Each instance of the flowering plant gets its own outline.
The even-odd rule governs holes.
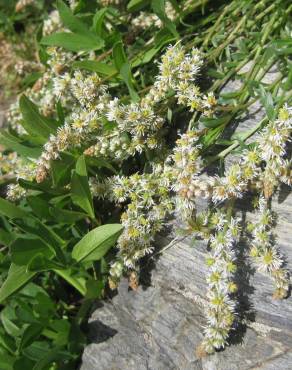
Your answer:
[[[0,141],[4,148],[1,154],[1,183],[5,196],[0,199],[0,239],[2,245],[0,303],[6,304],[1,313],[5,339],[0,348],[9,363],[18,366],[23,360],[30,369],[41,360],[35,348],[41,348],[47,356],[42,368],[46,369],[53,361],[52,369],[76,365],[85,339],[79,327],[86,319],[93,300],[104,297],[109,289],[116,289],[122,276],[128,277],[131,288],[136,289],[139,282],[139,271],[144,257],[154,252],[156,236],[173,217],[178,219],[185,234],[204,239],[209,247],[206,263],[209,269],[205,328],[203,341],[197,352],[200,357],[226,346],[237,321],[237,285],[235,281],[238,242],[243,238],[250,240],[249,254],[259,270],[269,275],[275,283],[275,298],[287,298],[289,291],[289,275],[280,252],[274,244],[273,229],[275,218],[270,206],[272,196],[282,182],[291,187],[291,164],[287,147],[290,138],[292,118],[289,65],[286,36],[291,31],[287,22],[290,8],[282,1],[277,10],[278,24],[263,7],[270,1],[263,0],[254,7],[235,0],[221,8],[209,8],[205,23],[196,23],[201,1],[161,2],[130,1],[127,5],[119,1],[70,1],[67,5],[60,0],[55,3],[58,10],[51,10],[38,35],[38,79],[31,81],[7,113],[8,127],[0,132]],[[265,108],[266,116],[256,126],[236,137],[229,134],[228,129],[258,101]],[[252,195],[257,219],[252,225],[243,223],[236,214],[236,200]],[[211,174],[208,168],[232,153],[238,155],[221,173]],[[281,66],[281,74],[270,85],[263,82],[273,64]],[[242,84],[238,90],[227,93],[223,90],[230,78],[239,78]],[[253,36],[258,26],[262,43],[251,37],[248,45],[242,36],[247,32]],[[267,37],[268,33],[281,38],[281,50]],[[21,1],[17,11],[33,5],[34,1]],[[243,13],[243,19],[234,25],[234,14]],[[7,331],[7,320],[20,329]],[[203,210],[198,206],[202,199],[207,203]],[[10,353],[17,353],[17,359],[11,359]],[[20,308],[27,301],[25,314]],[[248,17],[254,18],[255,22],[247,23]],[[74,346],[75,335],[80,339]]]

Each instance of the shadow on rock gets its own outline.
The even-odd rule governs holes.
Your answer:
[[[88,324],[89,333],[89,337],[90,341],[95,343],[98,344],[104,342],[113,337],[118,333],[118,331],[103,323],[99,320],[95,320]]]

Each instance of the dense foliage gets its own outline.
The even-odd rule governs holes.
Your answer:
[[[9,3],[0,0],[1,39],[11,56],[1,85],[10,93],[17,90],[18,96],[7,112],[7,125],[0,133],[0,180],[2,195],[0,199],[0,305],[0,369],[76,369],[86,341],[86,321],[94,301],[104,298],[117,287],[122,276],[128,277],[130,287],[135,290],[139,282],[139,269],[144,260],[155,249],[155,237],[174,216],[180,220],[180,233],[204,239],[210,248],[206,262],[209,268],[204,338],[197,354],[201,356],[225,347],[237,320],[237,286],[234,280],[237,266],[236,247],[242,238],[249,241],[250,249],[245,252],[260,270],[271,277],[275,286],[274,298],[286,298],[289,292],[289,275],[283,257],[274,242],[273,231],[275,217],[271,208],[271,198],[281,184],[291,185],[291,162],[287,148],[292,126],[291,93],[291,5],[289,0],[236,0],[230,1],[192,0],[180,1],[140,0],[62,1],[21,0]],[[267,115],[248,131],[233,134],[233,129],[259,101]],[[236,201],[245,196],[257,214],[257,222],[249,225],[236,216]],[[236,81],[235,90],[226,92],[226,84],[231,80]],[[277,73],[272,80],[266,78],[271,69],[276,67]],[[206,200],[204,210],[196,204],[202,198]],[[232,158],[231,164],[224,161],[227,156]]]

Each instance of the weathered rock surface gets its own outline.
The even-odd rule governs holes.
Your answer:
[[[232,336],[230,346],[224,350],[201,360],[196,357],[195,348],[203,338],[203,328],[205,324],[203,312],[205,301],[206,284],[205,280],[206,272],[204,261],[206,253],[206,245],[202,242],[185,239],[179,241],[164,251],[157,260],[153,269],[148,265],[144,271],[150,279],[146,286],[140,286],[137,292],[128,290],[128,284],[125,280],[120,285],[118,295],[95,310],[90,320],[91,344],[85,349],[81,370],[145,370],[196,369],[211,370],[279,369],[292,370],[292,297],[280,302],[272,299],[273,286],[269,278],[256,272],[250,265],[250,261],[244,256],[246,246],[242,245],[239,252],[240,267],[237,280],[239,285],[240,317],[243,322]],[[283,203],[274,202],[274,208],[278,213],[279,217],[276,231],[278,235],[278,244],[287,259],[288,267],[292,271],[291,224],[292,196],[283,190],[279,196],[281,201],[286,198]],[[250,215],[244,208],[244,204],[240,204],[240,212],[243,217]],[[157,242],[160,246],[167,244],[167,238],[162,238]]]
[[[144,269],[146,283],[135,292],[128,290],[128,282],[122,281],[118,293],[113,299],[103,303],[94,312],[90,320],[91,343],[84,351],[81,370],[244,370],[248,369],[275,370],[292,370],[292,297],[280,302],[272,299],[273,287],[269,278],[255,271],[246,257],[247,246],[241,244],[238,253],[239,269],[237,277],[239,288],[238,296],[239,304],[239,322],[237,330],[231,336],[230,344],[225,350],[203,359],[197,359],[195,349],[203,338],[203,328],[205,324],[203,309],[206,302],[206,268],[205,264],[206,246],[203,242],[186,239],[179,241],[170,248],[164,250],[153,263],[154,267],[148,264]],[[277,242],[281,251],[287,259],[287,266],[292,272],[292,197],[287,187],[282,187],[278,194],[274,196],[273,208],[278,214],[276,232],[278,236]],[[250,114],[238,123],[237,132],[249,129],[265,115],[258,104],[254,104],[250,110]],[[239,214],[243,219],[252,217],[248,209],[248,202],[242,201],[237,204]],[[156,242],[161,249],[175,237],[171,235]]]

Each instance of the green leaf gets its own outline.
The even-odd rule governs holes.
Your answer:
[[[127,62],[123,64],[120,70],[120,74],[127,86],[132,100],[135,102],[139,101],[139,96],[135,90],[132,80],[132,76],[130,66]]]
[[[25,77],[23,79],[21,82],[22,89],[25,89],[31,86],[33,86],[34,83],[43,76],[43,73],[41,72],[33,72],[31,73]]]
[[[119,41],[114,45],[113,49],[113,53],[114,63],[122,78],[126,84],[128,88],[131,97],[133,101],[138,101],[139,97],[136,91],[135,90],[133,83],[133,79],[131,71],[131,68],[125,53],[123,45],[121,41]]]
[[[39,196],[29,196],[26,198],[29,205],[36,216],[40,219],[44,219],[49,220],[52,218],[49,212],[47,201],[43,199]]]
[[[273,99],[271,93],[266,91],[263,86],[263,85],[260,84],[257,90],[258,93],[260,97],[260,100],[265,109],[267,116],[269,120],[274,120],[276,115],[276,109],[275,111],[274,106]]]
[[[59,0],[57,0],[57,8],[59,12],[60,17],[65,27],[66,27],[71,31],[80,34],[88,35],[89,31],[90,32],[86,24],[85,24],[73,14],[71,10],[63,1]]]
[[[3,327],[8,334],[12,337],[19,337],[22,333],[22,329],[19,324],[17,326],[16,324],[17,318],[15,310],[12,306],[8,304],[1,311],[1,320]]]
[[[272,45],[279,48],[279,47],[288,46],[292,46],[292,39],[290,38],[286,38],[288,39],[284,39],[274,40],[272,43]]]
[[[93,60],[85,60],[81,61],[77,61],[72,64],[73,69],[84,69],[89,71],[96,72],[102,75],[109,76],[113,75],[118,72],[117,71],[117,70],[114,66],[103,63]]]
[[[80,220],[85,218],[88,217],[87,214],[75,211],[61,209],[56,207],[57,208],[50,208],[49,211],[51,215],[55,220],[56,222],[61,223],[69,224],[73,224]]]
[[[215,69],[209,68],[207,71],[207,75],[214,78],[218,79],[222,79],[226,76],[223,73]]]
[[[93,37],[89,35],[78,34],[76,33],[61,32],[57,33],[43,37],[40,43],[49,46],[58,46],[63,48],[74,52],[83,51],[99,50],[99,49],[103,48],[104,44],[103,40],[97,36]]]
[[[56,320],[51,323],[50,328],[51,329],[55,332],[54,344],[60,346],[66,345],[68,343],[68,339],[70,331],[70,328],[71,326],[69,321],[65,319],[59,319],[61,320]]]
[[[44,354],[43,354],[42,358],[38,361],[32,369],[33,370],[49,370],[48,365],[50,365],[56,361],[60,361],[64,362],[64,361],[72,358],[72,355],[58,347],[55,347],[49,351]]]
[[[89,299],[96,299],[101,297],[102,291],[104,288],[104,284],[102,280],[98,280],[90,279],[86,281],[86,298]]]
[[[210,128],[214,128],[220,126],[224,124],[228,121],[230,117],[228,116],[224,116],[226,117],[216,118],[202,117],[200,118],[200,122],[206,127]]]
[[[76,173],[81,176],[87,176],[87,172],[86,163],[84,155],[81,155],[78,159],[76,163]]]
[[[123,43],[120,41],[116,43],[113,48],[113,55],[114,63],[116,67],[116,68],[119,72],[120,70],[124,64],[125,63],[127,62],[127,58],[124,50]]]
[[[234,92],[222,93],[220,94],[220,98],[226,99],[230,99],[237,98],[240,94],[242,92],[238,91],[232,91]]]
[[[77,205],[85,211],[86,211],[91,218],[95,217],[94,213],[92,197],[90,190],[87,176],[87,172],[85,159],[83,155],[79,157],[79,158],[76,164],[76,169],[77,170],[73,171],[71,182],[71,196],[73,203]]]
[[[24,145],[20,139],[9,133],[3,130],[0,130],[0,144],[2,144],[6,149],[10,149],[15,151],[26,158],[39,158],[39,155],[40,157],[42,151],[41,147],[31,147]]]
[[[12,232],[9,232],[2,229],[0,229],[0,243],[5,246],[9,246],[12,241],[15,240],[16,236],[17,235]]]
[[[1,370],[13,370],[14,368],[14,364],[16,360],[15,356],[11,356],[13,355],[7,353],[5,350],[0,347],[0,366]]]
[[[61,126],[63,126],[65,122],[65,115],[64,110],[63,108],[60,100],[59,99],[56,105],[57,113],[60,127]]]
[[[19,344],[19,351],[22,351],[22,349],[27,347],[33,343],[40,335],[43,329],[43,326],[40,324],[35,323],[30,325],[24,330],[24,331]]]
[[[116,174],[118,174],[118,171],[114,168],[110,162],[103,158],[91,157],[90,156],[86,157],[86,159],[87,164],[91,167],[104,168],[106,168]]]
[[[51,227],[46,225],[34,217],[33,220],[29,220],[23,219],[20,221],[15,221],[19,228],[27,233],[37,236],[45,243],[50,245],[54,249],[57,259],[63,263],[65,259],[61,247],[65,245],[65,241],[58,236],[52,229]]]
[[[65,267],[54,261],[50,260],[42,254],[38,253],[40,254],[37,254],[31,259],[27,265],[27,271],[31,271],[38,272],[51,270],[63,268]]]
[[[76,272],[73,271],[73,269],[54,269],[55,273],[62,277],[65,280],[81,293],[84,297],[86,293],[86,280],[84,277],[80,276],[77,275]]]
[[[23,116],[23,120],[22,124],[26,131],[34,137],[38,139],[42,142],[46,142],[49,136],[56,131],[57,125],[53,128],[52,121],[40,114],[36,105],[32,102],[24,95],[22,95],[19,102],[20,109]]]
[[[60,154],[60,158],[59,160],[51,161],[51,170],[53,182],[54,187],[55,186],[64,186],[70,183],[71,173],[72,169],[74,168],[75,162],[76,161],[75,157],[68,153],[62,153]]]
[[[146,52],[146,53],[142,55],[138,55],[135,59],[132,64],[132,67],[137,67],[141,65],[146,64],[152,60],[155,55],[159,52],[160,48],[161,47],[154,47],[147,51]]]
[[[46,49],[47,48],[39,44],[39,48],[38,55],[41,63],[45,65],[47,65],[48,60],[50,59],[50,55],[47,53]]]
[[[103,8],[99,10],[98,10],[96,14],[94,15],[93,20],[93,28],[95,32],[98,36],[102,38],[102,28],[105,15],[108,10],[107,8]]]
[[[146,64],[151,61],[156,54],[160,51],[162,47],[172,42],[173,41],[175,41],[175,37],[166,29],[162,29],[155,35],[155,39],[154,42],[155,46],[144,53],[142,55],[140,54],[137,55],[132,63],[132,67],[136,67],[141,65]]]
[[[77,262],[84,261],[82,262],[89,261],[98,260],[102,258],[113,245],[114,245],[122,231],[123,228],[121,224],[108,224],[96,228],[91,231],[82,238],[74,247],[72,252],[72,256]]]
[[[208,147],[214,143],[222,133],[223,129],[224,131],[224,126],[220,125],[220,126],[210,129],[207,134],[202,137],[202,142],[204,146],[204,148]]]
[[[133,12],[141,9],[150,3],[150,0],[131,0],[128,4],[127,6],[127,10],[131,12]]]
[[[47,320],[55,313],[56,309],[57,308],[55,303],[50,298],[47,294],[48,293],[38,292],[35,298],[36,298],[37,303],[33,304],[33,310],[37,315],[38,317],[42,318],[42,317],[46,319]],[[31,284],[30,282],[21,292],[22,293],[25,288]]]
[[[27,272],[26,270],[26,266],[18,266],[12,263],[9,269],[7,278],[6,279],[2,285],[0,289],[0,303],[2,302],[19,289],[35,276],[36,272]]]
[[[82,319],[81,317],[81,321],[78,316],[76,321],[75,319],[71,324],[69,336],[68,341],[68,349],[69,349],[71,353],[82,353],[85,345],[87,344],[87,339],[81,328],[79,324],[79,321],[82,325]],[[91,306],[92,308],[92,300],[91,302],[89,310],[85,310],[86,312],[85,314],[87,319]],[[81,305],[87,305],[88,300],[84,300],[84,303]],[[78,315],[81,309],[80,309],[77,315]]]
[[[167,29],[162,29],[155,35],[154,39],[154,43],[155,47],[161,47],[166,45],[175,40],[175,38],[171,32]]]
[[[26,286],[22,288],[20,292],[21,296],[32,298],[38,298],[36,297],[40,294],[45,295],[48,297],[46,290],[44,289],[40,286],[32,282],[31,282],[26,285]]]
[[[28,216],[28,213],[22,209],[16,206],[12,203],[0,197],[0,214],[7,217],[12,219],[19,218],[24,218]]]
[[[70,194],[66,194],[58,196],[57,196],[50,199],[49,203],[53,205],[54,206],[63,207],[67,205],[70,201],[69,196],[70,198]]]
[[[32,308],[29,304],[29,303],[22,301],[21,306],[18,306],[15,311],[15,313],[19,321],[20,321],[23,323],[31,324],[34,323],[38,323],[38,319],[35,316]]]
[[[152,0],[151,3],[152,8],[154,12],[161,20],[164,24],[175,37],[177,38],[180,36],[179,35],[176,29],[175,23],[170,20],[167,16],[165,10],[165,0]]]
[[[34,362],[26,357],[23,356],[19,358],[15,361],[13,368],[13,370],[31,370],[33,368],[34,364]]]
[[[40,239],[35,237],[29,238],[19,238],[14,241],[10,246],[11,260],[13,264],[20,266],[28,264],[32,258],[33,258],[38,254],[40,254],[47,258],[52,258],[55,254],[54,249]]]
[[[23,350],[23,355],[24,355],[30,359],[38,363],[41,359],[49,353],[50,348],[50,344],[46,341],[34,341],[31,346],[28,347]],[[33,368],[29,369],[32,370]]]
[[[0,348],[2,347],[4,348],[11,353],[15,353],[16,347],[14,339],[3,331],[3,333],[1,329],[0,334]]]

